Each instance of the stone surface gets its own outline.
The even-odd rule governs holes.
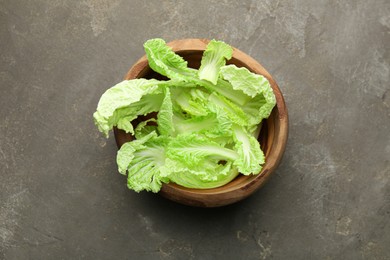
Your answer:
[[[305,0],[283,1],[160,1],[83,0],[79,1],[39,0],[31,1],[1,0],[0,8],[0,259],[294,259],[390,259],[390,68],[389,64],[390,30],[390,2],[386,0],[309,1]],[[203,209],[181,206],[149,193],[138,194],[126,189],[124,177],[117,173],[115,158],[116,148],[113,138],[106,139],[96,130],[91,117],[104,90],[120,81],[129,68],[143,53],[142,42],[153,37],[161,37],[168,41],[179,38],[215,38],[231,44],[252,56],[264,65],[277,81],[286,99],[290,117],[290,134],[285,156],[276,173],[265,187],[243,202],[223,208]]]

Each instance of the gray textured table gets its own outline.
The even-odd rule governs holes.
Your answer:
[[[390,44],[390,2],[386,0],[312,1],[121,1],[117,0],[43,1],[2,0],[0,7],[0,258],[11,259],[280,259],[390,259],[390,86],[389,48]],[[126,189],[124,177],[117,173],[115,158],[116,148],[113,138],[105,139],[96,129],[91,118],[102,92],[121,80],[128,69],[143,53],[142,44],[146,39],[160,37],[168,41],[179,38],[214,38],[225,41],[249,54],[263,64],[274,77],[285,95],[290,117],[290,134],[286,152],[280,167],[265,187],[243,202],[222,208],[202,209],[182,206],[150,193],[137,194]]]

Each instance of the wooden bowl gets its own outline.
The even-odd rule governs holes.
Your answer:
[[[241,174],[228,184],[217,188],[207,189],[193,189],[180,186],[174,183],[164,184],[159,193],[164,197],[179,203],[192,206],[207,207],[216,207],[231,204],[246,198],[262,186],[269,178],[275,170],[279,163],[284,152],[288,134],[288,115],[283,96],[279,88],[274,80],[268,72],[257,62],[252,58],[238,49],[234,48],[232,59],[227,64],[234,64],[239,67],[245,67],[255,73],[265,76],[269,81],[275,94],[277,103],[268,119],[264,121],[258,140],[265,155],[265,163],[261,172],[256,175],[245,176]],[[174,51],[188,61],[189,67],[195,68],[199,68],[202,55],[209,41],[205,39],[185,39],[172,41],[168,44]],[[154,78],[160,79],[164,78],[150,69],[145,55],[134,64],[126,75],[125,79],[144,78]],[[118,148],[124,143],[132,140],[132,136],[118,129],[114,129],[114,132]]]

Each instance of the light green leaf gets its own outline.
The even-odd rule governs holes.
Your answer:
[[[256,74],[251,72],[245,68],[239,68],[234,65],[228,65],[221,68],[221,74],[223,78],[231,83],[233,89],[238,90],[242,90],[246,95],[253,97],[245,103],[242,107],[243,111],[248,115],[249,119],[250,125],[256,125],[260,123],[264,118],[268,118],[272,110],[276,103],[276,99],[271,86],[268,80],[264,76]]]
[[[135,119],[138,115],[145,114],[158,110],[162,102],[163,95],[162,90],[159,86],[161,84],[166,84],[166,83],[151,79],[152,80],[140,79],[136,79],[132,80],[126,80],[121,82],[107,90],[101,97],[97,107],[97,111],[93,115],[95,123],[101,132],[108,136],[108,133],[115,125],[127,132],[133,133],[133,127],[130,123],[131,120]]]
[[[238,67],[235,65],[226,65],[221,68],[221,74],[224,79],[228,81],[232,84],[233,89],[242,91],[246,94],[252,98],[259,94],[263,92],[265,88],[270,88],[269,82],[264,76],[260,75],[250,72],[247,68],[243,67]]]
[[[145,148],[144,143],[150,139],[157,136],[158,135],[154,132],[153,132],[137,140],[132,140],[134,141],[124,143],[118,151],[117,156],[118,171],[122,174],[125,175],[127,171],[127,169],[134,157],[134,152],[141,149]]]
[[[264,164],[265,160],[264,154],[261,149],[258,141],[254,136],[247,133],[244,128],[237,125],[233,127],[233,136],[236,142],[234,149],[239,155],[238,159],[234,161],[234,165],[238,167],[238,169],[242,174],[246,175],[253,174],[257,174],[261,172],[262,166],[260,165]]]
[[[170,136],[174,135],[174,131],[175,131],[173,124],[173,117],[172,102],[169,88],[165,88],[165,96],[159,111],[157,115],[157,118],[158,130],[161,135],[165,135]]]
[[[210,110],[217,114],[221,114],[225,115],[234,123],[241,125],[250,125],[250,123],[248,115],[244,112],[242,108],[223,96],[218,94],[214,92],[209,97],[209,106]]]
[[[120,173],[124,174],[128,173],[128,177],[127,186],[137,192],[144,190],[148,191],[157,192],[161,189],[162,183],[168,182],[167,178],[161,175],[160,169],[165,165],[165,148],[169,140],[164,137],[157,137],[156,133],[153,132],[148,135],[138,140],[136,140],[123,144],[118,153],[117,158],[118,168]]]
[[[230,120],[226,117],[222,115],[218,115],[213,113],[211,113],[206,116],[195,117],[189,118],[184,118],[179,115],[174,115],[173,119],[175,130],[176,135],[198,133],[196,134],[204,135],[214,141],[222,145],[231,142],[231,128],[232,124]]]
[[[158,39],[152,39],[145,42],[144,47],[147,57],[149,65],[152,69],[160,74],[169,78],[179,80],[188,81],[188,77],[192,77],[197,74],[195,72],[187,67],[187,62],[180,56],[175,53],[170,47],[166,45],[165,41],[157,38]]]
[[[194,167],[200,164],[206,160],[211,160],[217,162],[220,160],[229,160],[233,161],[238,158],[238,154],[233,150],[226,148],[215,142],[211,139],[201,135],[194,133],[195,134],[179,135],[170,142],[166,153],[168,158],[178,161],[182,162],[190,167]]]
[[[174,107],[175,112],[183,113],[187,113],[191,116],[206,116],[210,112],[207,105],[208,101],[208,97],[210,94],[204,89],[200,87],[195,88],[183,88],[177,87],[175,88],[171,88],[172,92],[172,99]]]
[[[168,177],[170,181],[187,188],[204,189],[214,188],[222,186],[228,183],[234,179],[239,173],[236,167],[233,166],[231,162],[227,162],[224,164],[220,164],[216,163],[212,164],[200,165],[190,168],[186,165],[178,161],[167,158],[166,163],[164,167],[167,171],[162,170],[162,175]]]
[[[226,60],[231,59],[233,51],[232,47],[225,43],[221,41],[211,40],[207,46],[203,54],[198,74],[200,79],[207,80],[216,86],[219,75],[220,68],[226,64]]]

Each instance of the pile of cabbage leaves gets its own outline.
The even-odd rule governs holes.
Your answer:
[[[177,54],[161,39],[152,39],[145,42],[144,47],[150,68],[161,75],[165,76],[168,80],[146,79],[142,78],[123,81],[108,89],[101,97],[93,117],[98,129],[108,137],[109,131],[115,127],[133,135],[135,139],[122,145],[117,154],[118,171],[127,176],[127,186],[137,192],[143,190],[158,192],[164,183],[173,182],[185,187],[200,189],[219,187],[231,181],[239,174],[259,174],[265,161],[264,154],[256,138],[263,119],[268,118],[277,101],[269,82],[264,76],[252,73],[248,69],[231,65],[226,65],[226,61],[232,58],[233,48],[224,42],[214,40],[210,41],[202,55],[200,69],[189,68],[185,60]],[[152,113],[158,115],[140,122],[135,125],[134,121]]]

